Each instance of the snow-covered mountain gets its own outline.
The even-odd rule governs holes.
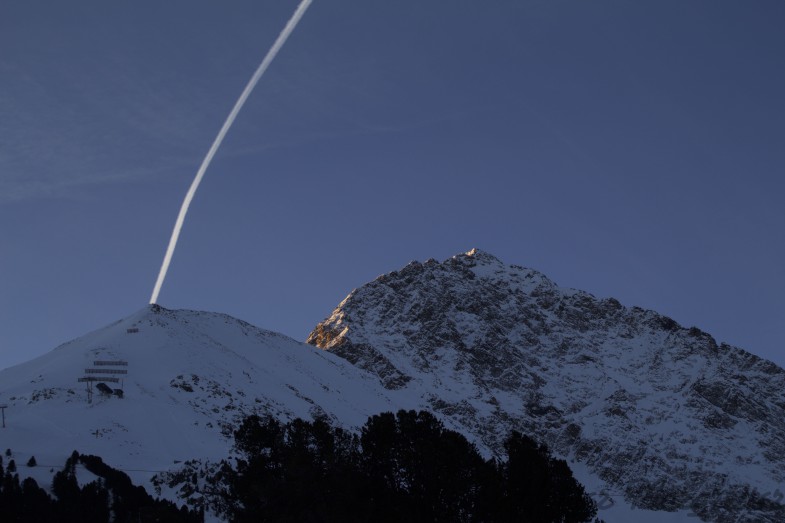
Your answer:
[[[232,431],[241,415],[258,412],[271,413],[282,419],[325,416],[342,425],[359,428],[371,414],[398,409],[375,378],[338,357],[282,335],[267,331],[222,314],[166,309],[151,305],[116,323],[65,344],[43,356],[0,372],[0,404],[5,404],[5,429],[0,429],[0,448],[11,449],[13,459],[21,466],[34,454],[39,465],[36,469],[18,468],[48,486],[51,480],[50,469],[58,470],[73,450],[102,456],[108,464],[127,472],[138,483],[148,486],[152,473],[178,468],[178,462],[194,459],[218,460],[228,456]],[[87,376],[119,379],[106,385],[123,390],[123,397],[103,393],[93,386],[92,403],[88,403],[87,386],[100,383],[77,382]]]
[[[474,250],[443,261],[413,262],[401,270],[384,275],[352,292],[311,334],[308,341],[378,376],[388,391],[418,398],[424,405],[492,449],[498,449],[501,439],[513,428],[540,438],[559,454],[574,461],[590,475],[599,477],[636,506],[658,510],[691,510],[703,520],[723,522],[785,522],[781,491],[785,488],[785,370],[738,348],[720,344],[698,328],[683,328],[671,319],[636,307],[627,308],[614,299],[598,299],[584,292],[559,287],[538,271],[504,264],[485,252]],[[599,513],[610,520],[611,511]]]
[[[685,328],[658,314],[559,287],[535,271],[505,264],[477,250],[440,262],[413,263],[353,291],[310,336],[307,345],[222,314],[146,307],[129,317],[63,345],[41,357],[0,372],[0,405],[5,405],[6,428],[0,429],[0,450],[9,449],[21,472],[46,485],[73,450],[99,456],[149,489],[153,473],[166,480],[228,456],[232,430],[243,415],[268,412],[282,419],[324,417],[343,427],[360,427],[371,414],[403,408],[432,410],[452,429],[461,431],[485,453],[493,452],[512,428],[536,436],[569,461],[579,480],[589,487],[607,523],[696,521],[690,509],[707,521],[785,522],[780,492],[785,476],[785,371],[740,349],[718,344],[705,332]],[[164,495],[175,499],[179,492],[164,485]],[[38,467],[23,465],[34,454]],[[122,390],[122,397],[105,386]]]

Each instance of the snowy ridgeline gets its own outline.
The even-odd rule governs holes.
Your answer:
[[[498,451],[501,440],[513,429],[538,437],[571,463],[577,478],[587,486],[606,521],[699,521],[693,510],[709,521],[782,521],[784,512],[776,497],[784,482],[783,370],[738,349],[716,345],[710,336],[653,313],[557,286],[535,271],[505,265],[486,253],[474,251],[442,262],[415,263],[355,290],[312,334],[307,345],[221,314],[147,307],[125,319],[66,344],[35,360],[0,372],[0,404],[6,404],[6,428],[0,432],[0,447],[12,449],[17,465],[35,455],[38,467],[18,467],[45,486],[72,451],[97,455],[151,491],[153,474],[180,470],[187,460],[211,463],[229,456],[232,432],[243,415],[267,412],[283,420],[325,418],[337,425],[358,429],[370,415],[402,408],[436,412],[448,428],[464,433],[486,456]],[[164,486],[162,494],[174,500],[179,491]],[[666,508],[669,512],[640,509]]]

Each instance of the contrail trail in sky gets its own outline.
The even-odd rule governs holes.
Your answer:
[[[308,8],[313,0],[302,0],[295,12],[282,31],[266,55],[258,68],[246,86],[223,125],[202,163],[186,195],[177,218],[155,286],[150,301],[151,305],[156,303],[165,278],[189,207],[196,191],[208,167],[232,124],[248,97]]]

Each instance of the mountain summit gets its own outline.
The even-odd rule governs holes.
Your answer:
[[[219,460],[228,457],[234,431],[244,416],[263,412],[284,420],[320,417],[345,427],[360,427],[370,415],[399,408],[390,402],[377,380],[342,359],[286,337],[223,314],[183,310],[170,310],[152,304],[117,322],[62,345],[47,354],[23,364],[0,371],[0,404],[5,404],[5,428],[0,428],[3,449],[10,448],[16,462],[25,463],[33,454],[42,466],[28,471],[43,485],[51,484],[50,468],[59,469],[73,450],[99,455],[111,465],[128,472],[135,481],[149,487],[152,474],[177,468],[176,464],[190,459]]]
[[[353,291],[311,334],[307,341],[378,376],[385,388],[400,395],[418,397],[428,407],[491,450],[498,450],[503,436],[513,429],[536,436],[561,455],[581,464],[637,506],[657,510],[690,510],[706,521],[785,522],[781,489],[785,481],[785,370],[740,349],[718,342],[697,328],[684,328],[668,317],[636,307],[625,307],[613,298],[599,299],[585,292],[560,287],[536,270],[506,265],[488,253],[475,249],[443,261],[412,262]]]

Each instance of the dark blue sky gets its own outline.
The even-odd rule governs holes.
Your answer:
[[[784,365],[785,351],[785,4],[780,1],[526,1],[316,0],[247,103],[210,168],[194,202],[159,302],[164,306],[222,311],[301,340],[353,288],[414,259],[445,258],[478,246],[508,263],[539,269],[559,284],[655,310]],[[143,307],[149,298],[179,206],[194,173],[241,90],[297,5],[296,1],[45,2],[0,0],[0,367],[23,361]]]

